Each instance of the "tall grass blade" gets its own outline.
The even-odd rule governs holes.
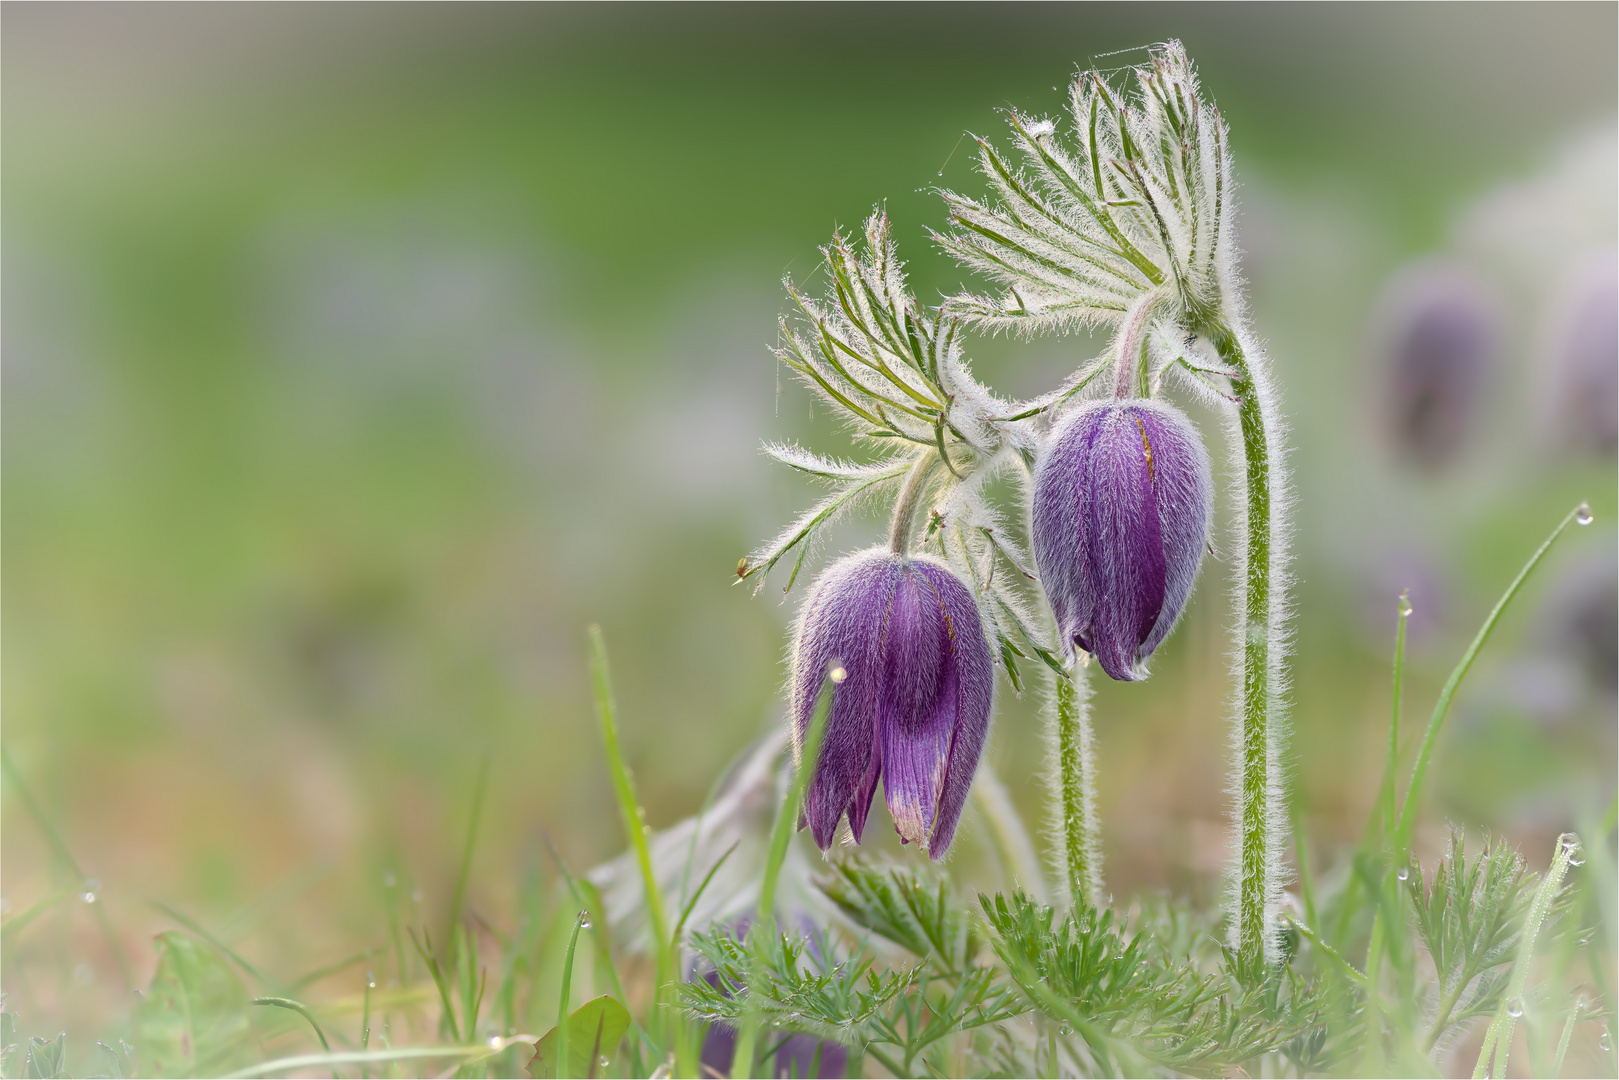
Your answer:
[[[0,768],[7,783],[17,793],[60,862],[73,875],[75,888],[87,877],[72,854],[65,841],[22,780],[9,755],[0,748]],[[134,987],[134,977],[130,960],[122,940],[113,928],[104,903],[93,905],[94,917],[117,963],[126,988]]]
[[[613,787],[629,843],[635,852],[644,884],[649,922],[656,952],[657,975],[654,1002],[647,1024],[653,1040],[661,1044],[666,1027],[666,1011],[662,1004],[671,984],[677,981],[678,974],[663,897],[651,860],[644,811],[637,801],[631,775],[621,749],[605,641],[600,626],[590,626],[589,631],[591,646],[591,669],[598,716]],[[686,1026],[677,1013],[670,1013],[674,1029],[677,1063],[683,1073],[695,1070],[695,1061],[688,1045]]]
[[[452,897],[446,929],[447,940],[456,941],[454,935],[461,918],[483,808],[489,765],[489,758],[487,753],[480,764],[475,785],[470,820],[454,891]]]
[[[557,1067],[557,1077],[564,1080],[568,1077],[568,1063],[570,1059],[569,1034],[569,1000],[571,988],[571,979],[579,931],[588,921],[586,912],[580,912],[574,922],[563,964],[559,996],[558,1019],[556,1031]]]
[[[749,936],[775,935],[774,900],[781,868],[785,860],[792,835],[795,831],[809,780],[815,772],[836,686],[842,681],[844,669],[835,666],[825,674],[803,745],[798,768],[788,793],[778,810],[767,851],[756,919]],[[739,1024],[730,1075],[741,1077],[752,1076],[754,1071],[754,1046],[757,1030],[757,1019],[749,1013]]]
[[[1397,861],[1407,848],[1415,822],[1415,813],[1429,761],[1440,729],[1447,715],[1459,686],[1505,611],[1532,572],[1571,523],[1589,521],[1589,510],[1584,502],[1569,512],[1530,558],[1497,602],[1465,653],[1448,678],[1434,707],[1415,762],[1395,829],[1395,856]]]

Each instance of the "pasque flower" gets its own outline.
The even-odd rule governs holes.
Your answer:
[[[861,838],[879,777],[896,828],[901,837],[938,859],[950,846],[988,731],[994,677],[991,653],[973,595],[951,570],[935,559],[876,548],[845,557],[825,571],[806,600],[798,626],[793,655],[791,697],[796,747],[801,749],[825,674],[835,662],[845,673],[836,687],[818,762],[807,791],[803,818],[819,847],[827,850],[844,815],[857,842]]]
[[[1038,570],[1065,646],[1094,654],[1107,674],[1118,681],[1145,678],[1147,660],[1172,629],[1188,598],[1209,538],[1213,480],[1208,455],[1190,421],[1175,408],[1153,399],[1122,399],[1088,404],[1075,409],[1059,422],[1036,460],[1032,504],[1032,542]]]

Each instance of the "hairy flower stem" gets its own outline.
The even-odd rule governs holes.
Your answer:
[[[1084,667],[1066,674],[1056,674],[1053,698],[1055,710],[1054,735],[1056,747],[1059,824],[1067,886],[1073,905],[1100,906],[1103,901],[1102,879],[1095,797],[1094,747],[1088,707],[1090,691]]]
[[[1255,978],[1276,955],[1275,908],[1280,892],[1281,819],[1282,659],[1281,650],[1285,604],[1280,574],[1285,558],[1278,520],[1278,462],[1272,462],[1270,439],[1279,424],[1262,375],[1251,368],[1238,334],[1221,322],[1204,329],[1227,369],[1237,373],[1231,384],[1238,401],[1238,424],[1244,460],[1243,525],[1245,534],[1237,580],[1238,631],[1241,666],[1240,724],[1237,787],[1240,855],[1235,886],[1235,923],[1238,966],[1244,977]]]
[[[897,555],[908,555],[911,538],[915,531],[915,517],[921,506],[931,476],[941,459],[930,451],[920,456],[906,477],[895,505],[890,526],[890,550]]]

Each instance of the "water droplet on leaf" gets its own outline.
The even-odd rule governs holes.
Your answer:
[[[1506,1004],[1506,1011],[1507,1015],[1515,1019],[1522,1017],[1524,1013],[1524,1005],[1522,999],[1517,997],[1513,997],[1508,1000]]]
[[[1409,880],[1410,874],[1409,868],[1402,866],[1396,872],[1396,879],[1402,882]]]
[[[488,1044],[492,1049],[498,1049],[501,1047],[502,1039],[497,1035],[489,1037]]]
[[[367,976],[367,987],[374,989],[377,985],[374,973],[368,971]]]
[[[847,669],[841,666],[837,666],[830,671],[829,677],[834,684],[841,684],[847,677]]]
[[[1611,1048],[1611,1042],[1609,1032],[1605,1029],[1602,1033],[1599,1040],[1599,1046],[1604,1051],[1609,1051]]]
[[[1575,512],[1575,520],[1577,524],[1584,525],[1588,525],[1594,520],[1594,516],[1588,503],[1582,502]]]
[[[1408,591],[1401,593],[1399,597],[1399,614],[1403,617],[1408,617],[1412,614],[1414,609],[1411,603]]]

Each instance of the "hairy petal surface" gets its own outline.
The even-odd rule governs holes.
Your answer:
[[[1128,681],[1145,677],[1147,660],[1173,627],[1187,601],[1207,544],[1212,504],[1212,473],[1206,451],[1189,421],[1175,408],[1159,401],[1130,399],[1089,403],[1072,410],[1053,431],[1036,463],[1031,511],[1035,559],[1065,647],[1093,653],[1111,678]]]
[[[928,557],[899,556],[883,548],[849,556],[829,569],[807,598],[796,638],[791,692],[795,745],[801,746],[813,714],[822,674],[835,659],[847,672],[835,693],[820,761],[809,786],[803,820],[823,851],[832,843],[840,817],[847,815],[854,838],[860,840],[879,776],[898,834],[938,858],[949,848],[987,736],[994,683],[992,655],[973,595],[948,567]]]

